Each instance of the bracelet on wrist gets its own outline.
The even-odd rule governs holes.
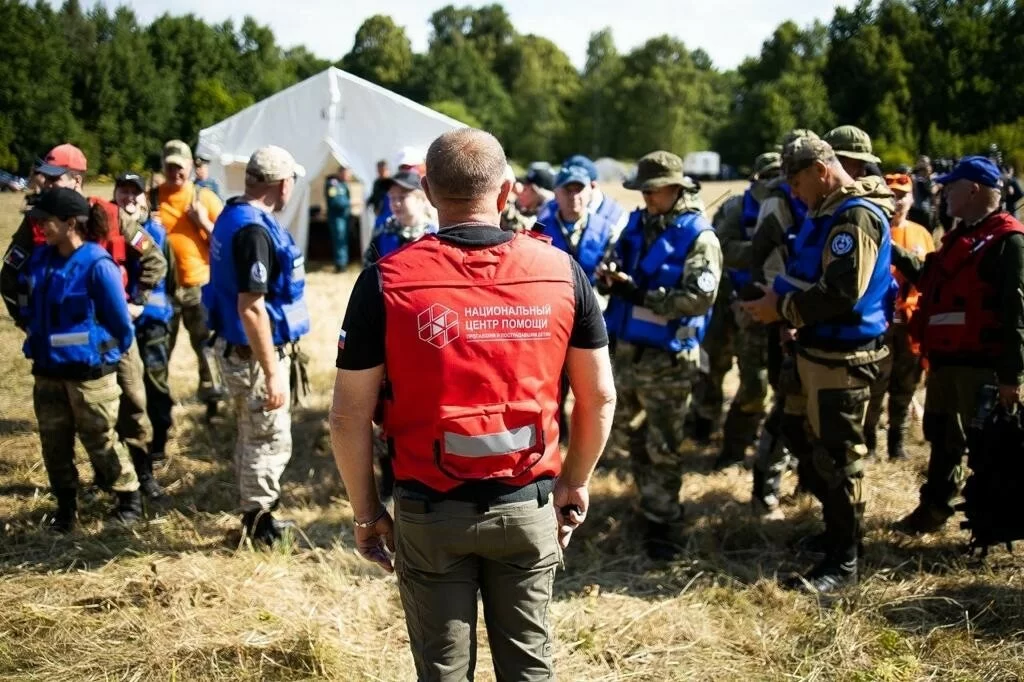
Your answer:
[[[372,520],[365,522],[360,522],[354,518],[354,526],[358,528],[371,528],[387,514],[387,508],[381,505],[380,511]]]

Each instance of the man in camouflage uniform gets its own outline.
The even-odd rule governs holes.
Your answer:
[[[756,319],[766,323],[782,321],[795,330],[794,350],[801,393],[786,396],[784,423],[788,442],[800,460],[810,462],[804,482],[822,504],[826,530],[821,542],[826,557],[806,576],[797,576],[788,586],[818,593],[832,592],[856,581],[864,506],[861,493],[865,448],[863,426],[871,387],[879,373],[879,361],[889,354],[883,338],[891,311],[891,246],[888,220],[895,209],[891,191],[883,184],[856,181],[842,168],[832,148],[822,140],[799,138],[788,145],[783,152],[783,169],[792,190],[811,210],[796,242],[785,276],[776,278],[772,287],[763,286],[763,297],[740,305]]]
[[[778,323],[764,325],[768,379],[773,391],[772,406],[762,428],[758,443],[753,469],[752,504],[755,512],[767,521],[784,518],[780,506],[781,480],[791,461],[781,431],[785,394],[792,389],[800,390],[790,381],[784,381],[795,376],[795,364],[789,342],[784,347],[781,337],[782,325]],[[766,195],[760,205],[757,224],[751,242],[751,271],[753,283],[770,285],[777,275],[784,274],[790,255],[791,245],[803,222],[806,206],[793,195],[785,177],[778,177],[766,183]],[[812,130],[796,129],[784,136],[780,149],[801,137],[818,138]]]
[[[646,208],[633,212],[610,258],[598,268],[598,291],[611,297],[606,314],[609,334],[616,345],[614,362],[618,400],[615,423],[619,430],[627,430],[633,473],[640,495],[640,505],[646,523],[645,548],[649,556],[658,560],[674,558],[680,549],[670,539],[671,527],[682,519],[680,500],[684,409],[690,397],[692,380],[700,362],[700,344],[721,278],[721,249],[717,238],[701,212],[703,207],[693,183],[683,176],[681,158],[661,150],[641,158],[635,179],[626,183],[627,188],[642,191]]]
[[[754,441],[764,414],[768,388],[766,338],[763,327],[732,307],[735,298],[745,298],[752,286],[752,239],[757,223],[759,205],[768,196],[768,184],[780,173],[781,161],[778,153],[770,152],[756,157],[751,185],[744,194],[730,199],[715,216],[716,230],[723,250],[723,264],[735,295],[729,295],[721,286],[710,328],[728,328],[730,333],[726,343],[728,355],[723,361],[714,358],[723,354],[714,341],[706,338],[704,345],[709,355],[711,372],[708,378],[720,410],[724,374],[731,369],[733,350],[738,360],[740,379],[739,388],[732,402],[723,427],[723,447],[715,463],[716,470],[744,462],[747,447]]]

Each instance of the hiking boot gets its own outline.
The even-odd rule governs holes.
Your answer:
[[[786,581],[785,587],[813,594],[826,594],[833,593],[854,585],[858,582],[857,560],[855,558],[847,561],[841,561],[832,557],[828,557],[803,576],[797,575]]]
[[[111,512],[110,518],[126,526],[132,526],[143,518],[142,501],[142,495],[140,490],[129,492],[117,492],[117,505]]]
[[[714,424],[712,420],[702,417],[698,415],[694,415],[690,428],[690,438],[700,445],[710,445],[712,436],[714,429]]]
[[[139,481],[141,493],[147,498],[151,500],[156,500],[162,498],[164,494],[153,473],[153,462],[152,457],[148,452],[138,448],[129,446],[129,450],[137,477]]]
[[[912,512],[894,524],[894,529],[912,535],[930,534],[941,530],[945,525],[950,515],[924,504],[920,504]]]
[[[71,532],[76,524],[77,516],[77,493],[75,489],[69,489],[67,490],[55,490],[54,493],[58,504],[57,509],[50,521],[50,529],[55,532],[62,534],[66,534]]]
[[[286,531],[294,527],[295,523],[275,518],[271,511],[263,510],[245,512],[242,519],[243,530],[254,546],[263,547],[270,547],[281,540],[284,536]]]
[[[648,557],[652,560],[662,562],[671,561],[677,558],[683,549],[671,539],[672,525],[647,520],[644,538],[644,549]]]

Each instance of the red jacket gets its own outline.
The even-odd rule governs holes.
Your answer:
[[[559,428],[560,381],[575,315],[575,296],[570,256],[534,238],[518,234],[507,243],[487,248],[460,248],[431,235],[379,260],[386,319],[385,363],[387,376],[384,428],[392,446],[396,481],[414,481],[443,494],[466,482],[489,480],[518,488],[540,478],[556,477],[560,471]]]
[[[939,250],[928,256],[924,273],[918,284],[921,294],[918,311],[911,323],[911,332],[920,340],[924,355],[965,355],[996,358],[1003,352],[1004,340],[1000,318],[1000,292],[981,275],[980,265],[986,252],[1012,233],[1024,233],[1024,226],[1008,213],[1000,212],[989,216],[983,223],[968,231],[957,229],[946,236]]]

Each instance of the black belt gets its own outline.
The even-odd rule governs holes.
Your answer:
[[[476,505],[478,513],[483,513],[496,506],[531,501],[536,501],[539,507],[544,507],[554,487],[554,479],[540,479],[519,488],[488,497],[475,497],[469,492],[455,492],[454,494],[426,493],[397,484],[395,504],[399,510],[413,513],[424,514],[430,513],[439,504],[445,502],[460,502]]]

